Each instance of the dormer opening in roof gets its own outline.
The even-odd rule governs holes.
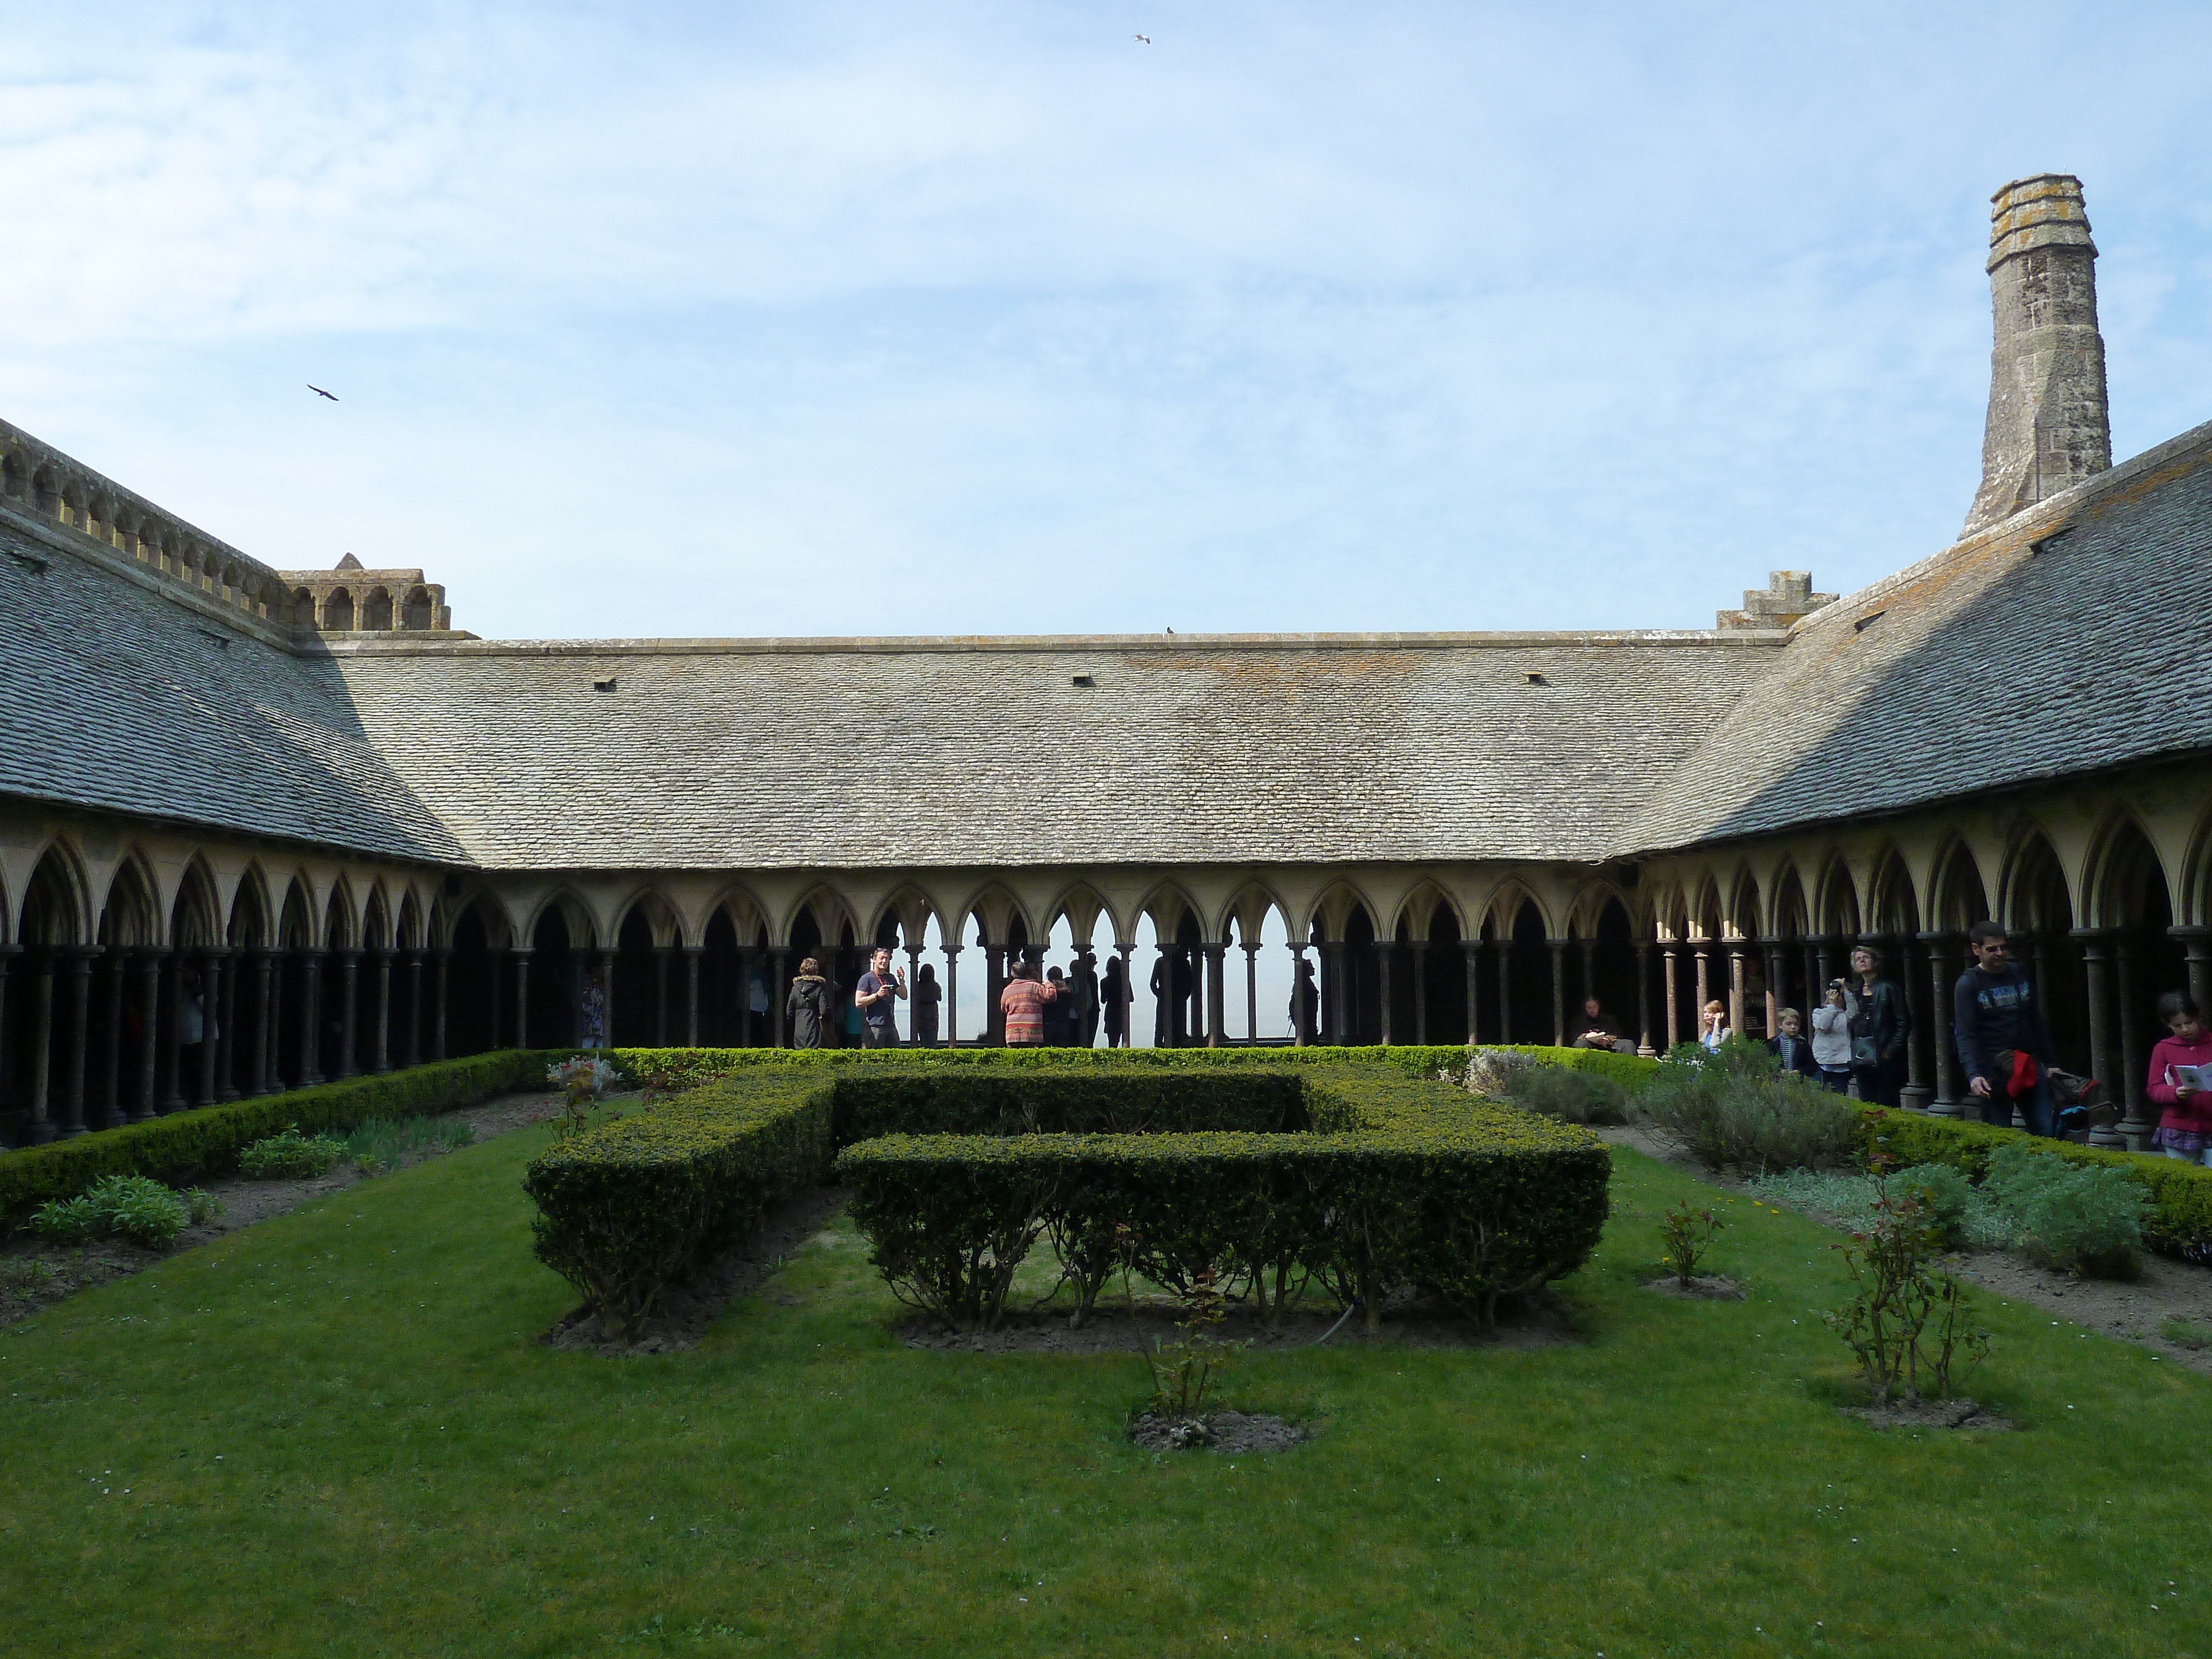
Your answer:
[[[1994,333],[1981,483],[1960,534],[1971,535],[2111,467],[2111,442],[2104,349],[2098,325],[2094,280],[2095,250],[2077,177],[2043,173],[2008,184],[1993,196],[1991,247],[1986,266],[1991,281]]]

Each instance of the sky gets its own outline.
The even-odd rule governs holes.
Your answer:
[[[419,565],[447,586],[458,626],[496,637],[1698,627],[1783,567],[1845,592],[1948,544],[1974,493],[1988,374],[1987,198],[2007,179],[2049,170],[2082,177],[2097,243],[2117,457],[2212,418],[2212,149],[2203,140],[2212,9],[2198,5],[1559,5],[1225,3],[425,5],[0,3],[0,160],[10,226],[0,268],[0,414],[272,566]]]

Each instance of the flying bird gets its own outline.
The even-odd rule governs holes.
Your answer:
[[[1147,45],[1152,44],[1151,36],[1137,33],[1133,38],[1137,41]]]
[[[339,401],[336,395],[310,383],[307,388],[319,396],[331,401]]]

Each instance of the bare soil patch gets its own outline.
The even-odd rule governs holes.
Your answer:
[[[1842,1408],[1846,1414],[1862,1419],[1878,1430],[1910,1429],[2009,1431],[2018,1426],[2014,1423],[1971,1399],[1962,1397],[1950,1400],[1896,1400],[1880,1406],[1848,1407]]]
[[[165,1260],[365,1180],[375,1179],[349,1162],[315,1179],[302,1181],[252,1181],[234,1175],[203,1183],[222,1205],[222,1212],[206,1224],[188,1227],[165,1249],[147,1249],[118,1239],[78,1247],[52,1245],[22,1230],[0,1242],[0,1327],[17,1322],[84,1289],[160,1265]],[[562,1109],[559,1097],[545,1092],[507,1096],[447,1115],[471,1125],[477,1143],[557,1116]],[[395,1167],[406,1168],[442,1153],[434,1149],[404,1154]]]
[[[1408,1300],[1389,1306],[1381,1334],[1370,1336],[1358,1312],[1340,1322],[1339,1312],[1292,1309],[1271,1328],[1255,1311],[1233,1304],[1215,1334],[1225,1341],[1248,1341],[1259,1349],[1283,1349],[1317,1344],[1444,1348],[1538,1348],[1583,1340],[1559,1299],[1547,1294],[1503,1301],[1496,1322],[1487,1329],[1476,1328],[1449,1305],[1430,1300]],[[1066,1310],[1030,1310],[1010,1314],[1001,1328],[989,1332],[947,1331],[924,1315],[905,1320],[900,1331],[909,1348],[966,1352],[1132,1353],[1152,1340],[1178,1340],[1182,1310],[1171,1298],[1139,1297],[1133,1310],[1121,1301],[1100,1304],[1083,1327],[1071,1328]]]
[[[1645,1282],[1643,1288],[1656,1294],[1682,1300],[1743,1300],[1746,1294],[1745,1289],[1732,1279],[1723,1275],[1696,1275],[1686,1285],[1676,1276],[1669,1275]]]
[[[605,1330],[597,1315],[582,1307],[574,1310],[542,1338],[550,1346],[617,1356],[676,1352],[693,1347],[733,1300],[752,1292],[803,1246],[817,1238],[850,1196],[846,1188],[811,1188],[771,1211],[750,1238],[698,1268],[687,1279],[662,1288],[641,1337],[635,1343],[621,1341]]]
[[[1142,1449],[1157,1451],[1202,1449],[1224,1454],[1271,1454],[1287,1450],[1310,1437],[1309,1431],[1279,1416],[1223,1411],[1196,1417],[1181,1417],[1150,1413],[1140,1414],[1132,1424],[1128,1438]]]

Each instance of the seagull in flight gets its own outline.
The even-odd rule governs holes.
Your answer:
[[[334,402],[339,400],[335,395],[309,382],[308,389],[323,398]]]
[[[1151,37],[1142,33],[1136,33],[1133,38],[1138,42],[1148,45],[1152,44]]]

